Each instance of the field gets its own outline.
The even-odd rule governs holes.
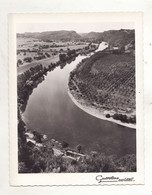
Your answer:
[[[45,42],[37,39],[29,38],[17,38],[17,60],[18,74],[20,74],[27,70],[31,67],[33,67],[39,64],[41,64],[46,67],[47,66],[52,62],[53,63],[59,61],[59,55],[62,54],[68,54],[66,53],[70,50],[81,50],[85,48],[88,44],[87,42],[67,42],[57,41]]]
[[[29,63],[25,63],[25,64],[17,68],[17,73],[20,74],[21,74],[26,71],[32,67],[35,67],[37,65],[42,64],[43,67],[47,67],[51,64],[49,63],[57,63],[55,62],[59,61],[59,56],[57,55],[58,56],[54,56],[50,58],[44,59],[37,61]]]
[[[126,114],[129,116],[135,116],[135,59],[134,55],[130,54],[107,54],[102,52],[98,52],[78,65],[76,69],[71,73],[69,84],[70,90],[76,93],[81,98],[90,102],[90,105],[94,105],[98,108],[102,108],[105,110],[113,111],[111,112],[121,114]]]

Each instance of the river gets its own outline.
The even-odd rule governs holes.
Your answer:
[[[120,157],[127,154],[136,154],[136,130],[126,127],[124,127],[114,123],[97,118],[85,112],[74,104],[68,94],[68,84],[69,74],[76,66],[83,59],[87,56],[79,56],[69,64],[66,64],[62,69],[58,67],[51,72],[46,75],[44,81],[38,85],[38,87],[34,89],[32,94],[30,96],[25,110],[23,114],[23,118],[25,122],[29,127],[47,135],[49,139],[54,139],[60,142],[64,141],[68,143],[71,148],[75,148],[79,143],[82,147],[82,151],[86,153],[92,151],[96,151],[108,154],[116,155]],[[106,47],[103,42],[98,50],[102,50]]]

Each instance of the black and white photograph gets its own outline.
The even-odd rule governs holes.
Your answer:
[[[15,50],[14,69],[16,69],[16,121],[17,171],[19,175],[42,174],[51,174],[58,175],[64,173],[84,173],[95,173],[97,184],[102,181],[101,173],[105,174],[110,173],[112,177],[114,173],[137,173],[137,129],[137,101],[137,86],[136,41],[136,26],[134,21],[107,21],[102,19],[101,21],[73,22],[55,22],[25,22],[16,23],[15,30]],[[134,183],[134,178],[126,180]],[[114,181],[119,180],[114,177]]]

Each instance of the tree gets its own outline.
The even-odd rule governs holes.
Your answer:
[[[66,142],[64,140],[62,143],[62,147],[65,148],[66,148],[70,145]]]
[[[43,135],[42,135],[38,132],[37,131],[33,131],[34,138],[36,142],[41,143],[42,143],[42,141]]]
[[[32,60],[32,58],[31,57],[28,57],[24,58],[24,61],[27,62],[31,62]]]
[[[23,63],[21,59],[18,59],[17,64],[17,66],[24,64]]]
[[[106,118],[110,118],[110,114],[106,114]]]
[[[67,54],[70,58],[72,55],[74,56],[76,52],[75,49],[71,50],[69,49],[67,53]]]
[[[65,62],[66,60],[66,54],[59,54],[59,58],[61,62]]]
[[[50,54],[46,52],[45,55],[48,57],[50,57]]]
[[[78,145],[77,148],[78,152],[81,153],[82,146],[80,145]]]

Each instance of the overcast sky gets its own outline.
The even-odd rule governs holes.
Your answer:
[[[77,32],[78,33],[86,33],[94,31],[95,32],[102,32],[107,30],[111,30],[128,29],[134,29],[134,24],[132,23],[126,23],[122,22],[124,23],[25,23],[17,24],[17,33],[32,32],[39,32],[50,31],[67,30],[73,30]]]

